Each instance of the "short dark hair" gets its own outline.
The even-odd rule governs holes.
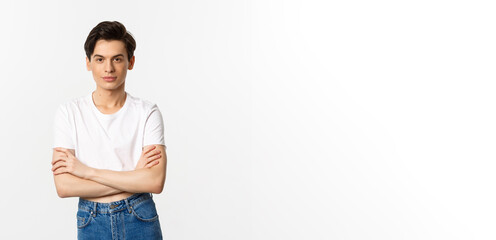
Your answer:
[[[87,56],[90,61],[97,41],[101,39],[106,40],[119,40],[123,42],[127,51],[128,57],[129,62],[134,54],[136,46],[136,42],[130,32],[128,32],[123,24],[117,21],[103,21],[94,27],[90,32],[85,42],[84,47]]]

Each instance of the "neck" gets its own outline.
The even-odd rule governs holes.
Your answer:
[[[122,107],[124,104],[126,100],[126,94],[123,88],[114,90],[109,90],[98,88],[97,88],[92,94],[93,101],[96,106],[100,106],[108,108]]]

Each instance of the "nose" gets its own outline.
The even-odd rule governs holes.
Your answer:
[[[106,65],[105,66],[105,70],[107,73],[111,73],[114,72],[114,69],[112,61],[108,61]]]

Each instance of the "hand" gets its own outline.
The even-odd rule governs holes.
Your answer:
[[[139,160],[135,169],[149,168],[159,163],[159,159],[161,158],[161,151],[157,149],[158,150],[155,150],[156,146],[154,145],[150,145],[152,146],[146,146],[143,150],[142,154]]]
[[[68,150],[64,148],[55,148],[56,153],[56,157],[52,161],[52,166],[53,164],[52,170],[54,175],[65,173],[69,173],[76,176],[81,178],[86,179],[88,175],[91,170],[91,168],[87,166],[82,163]]]

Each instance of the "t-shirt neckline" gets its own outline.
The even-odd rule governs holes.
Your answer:
[[[92,96],[94,91],[88,95],[89,105],[90,103],[91,107],[98,116],[105,118],[113,118],[119,115],[126,110],[129,104],[130,98],[130,94],[125,91],[126,96],[124,105],[116,112],[111,114],[105,114],[100,111],[96,106],[93,100],[93,96]]]

